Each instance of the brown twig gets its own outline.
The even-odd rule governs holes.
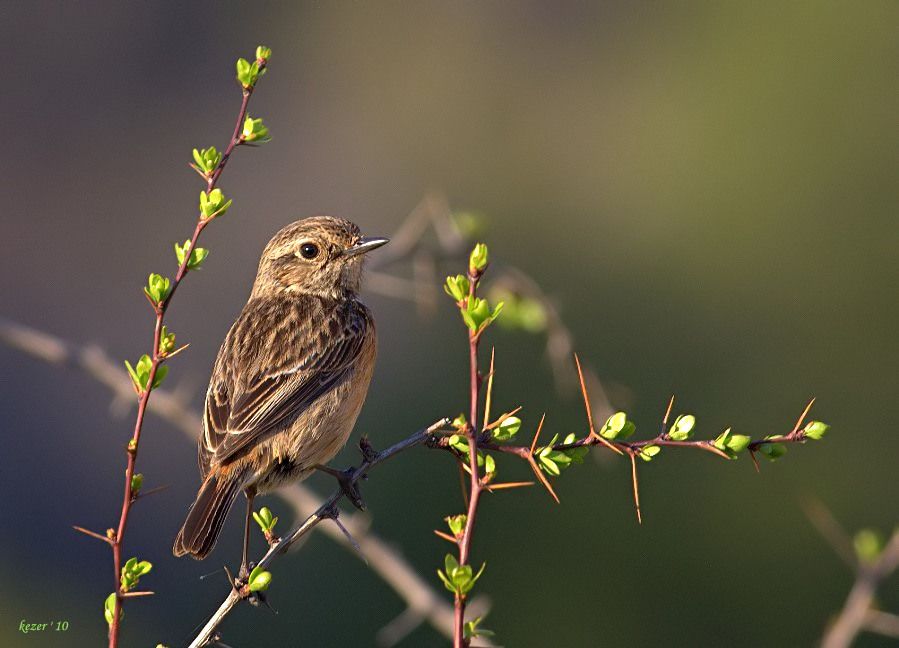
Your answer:
[[[459,565],[468,565],[474,529],[480,498],[484,485],[479,474],[477,460],[479,431],[478,426],[478,410],[480,385],[481,381],[478,366],[478,345],[481,331],[468,330],[469,359],[469,423],[466,431],[468,435],[470,484],[469,490],[466,523],[461,537],[458,542],[459,556]],[[464,622],[466,594],[456,591],[454,603],[454,629],[453,644],[454,648],[461,648],[465,647]],[[478,284],[483,271],[469,267],[468,276],[470,284],[468,299],[475,299]],[[491,374],[490,387],[492,388],[493,363],[491,359]]]
[[[263,570],[267,569],[277,556],[284,553],[296,542],[324,520],[336,518],[336,504],[346,495],[346,487],[335,490],[318,509],[282,538],[271,545],[267,552],[256,564],[256,568]],[[442,419],[429,426],[422,429],[382,451],[367,455],[359,466],[347,474],[346,481],[347,485],[354,485],[373,468],[403,451],[427,443],[437,431],[446,428],[449,424],[449,419]],[[190,644],[190,648],[197,648],[207,645],[218,627],[238,602],[250,598],[252,594],[247,583],[239,587],[234,587],[229,594]]]

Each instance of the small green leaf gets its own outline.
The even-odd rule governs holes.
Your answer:
[[[490,637],[495,635],[495,633],[485,628],[480,628],[479,625],[482,621],[482,617],[478,617],[470,621],[466,622],[463,630],[463,634],[466,639],[470,639],[480,637]]]
[[[470,274],[475,275],[481,274],[486,269],[488,262],[488,249],[485,243],[477,243],[470,254],[469,263],[469,270]]]
[[[803,431],[805,437],[815,440],[820,440],[831,426],[819,421],[810,421],[805,427]]]
[[[459,515],[447,517],[445,519],[453,535],[457,537],[462,535],[467,522],[467,514],[459,514]]]
[[[256,60],[263,60],[267,61],[271,58],[272,52],[271,48],[262,45],[258,45],[256,49]]]
[[[786,446],[781,443],[764,443],[758,446],[758,451],[768,458],[769,460],[774,461],[786,454],[787,450]]]
[[[683,441],[692,437],[696,420],[694,415],[682,415],[677,417],[668,433],[668,437],[677,441]]]
[[[520,429],[522,422],[520,418],[513,416],[509,416],[502,421],[497,427],[492,430],[492,435],[495,440],[500,441],[506,441],[512,439]]]
[[[727,444],[728,449],[735,454],[742,452],[748,447],[751,441],[750,437],[746,435],[732,434]]]
[[[140,377],[135,369],[127,359],[124,362],[127,371],[135,387],[139,391],[143,391],[143,386]]]
[[[485,458],[485,472],[488,476],[496,473],[496,469],[495,462],[492,456],[488,454]]]
[[[271,533],[277,523],[279,518],[277,516],[273,516],[272,512],[266,507],[264,507],[258,512],[253,511],[252,516],[263,533]]]
[[[539,456],[538,459],[540,466],[544,471],[553,476],[558,476],[561,474],[561,470],[556,462],[548,456]]]
[[[444,288],[445,291],[454,301],[459,302],[468,297],[470,289],[470,284],[469,279],[465,276],[460,274],[453,276],[447,276]]]
[[[208,220],[225,214],[232,203],[232,199],[227,201],[221,189],[216,188],[209,192],[201,191],[199,207],[202,220]]]
[[[437,574],[443,583],[446,589],[451,592],[455,593],[456,589],[454,585],[450,580],[448,576],[442,571],[438,569]]]
[[[236,63],[236,77],[240,84],[246,89],[252,88],[256,83],[260,74],[260,67],[258,61],[250,62],[243,58],[239,58]],[[264,73],[264,69],[261,71]]]
[[[164,324],[160,332],[159,347],[159,352],[164,355],[174,350],[175,346],[176,338],[175,334],[168,331],[167,327]]]
[[[164,301],[170,293],[171,289],[171,282],[168,278],[155,273],[151,273],[148,278],[147,286],[144,289],[145,294],[148,296],[153,304],[157,305]]]
[[[208,176],[219,166],[222,156],[214,146],[199,150],[195,148],[192,152],[193,158],[197,166],[202,172]]]
[[[158,365],[153,381],[152,388],[155,389],[161,386],[164,380],[168,373],[169,369],[168,365]]]
[[[728,428],[713,441],[713,446],[726,453],[730,459],[736,459],[738,454],[746,449],[749,445],[751,441],[750,437],[745,435],[733,434],[731,428]],[[764,453],[765,445],[760,448]]]
[[[661,447],[657,445],[648,445],[642,447],[639,452],[640,458],[648,462],[652,460],[661,451]]]
[[[627,420],[626,412],[620,411],[610,416],[600,431],[600,435],[606,438],[623,440],[632,435],[635,431],[635,426],[632,422]]]
[[[247,142],[264,143],[270,141],[269,130],[264,124],[262,118],[253,118],[248,115],[244,122],[242,133],[242,140]]]
[[[248,589],[252,592],[264,591],[268,589],[272,579],[272,574],[257,566],[251,572],[248,581]]]
[[[126,592],[136,587],[139,582],[140,577],[150,572],[152,568],[152,564],[148,561],[138,561],[136,557],[129,558],[122,568],[120,578],[122,590]]]
[[[140,472],[132,476],[131,481],[131,490],[133,495],[138,495],[143,485],[143,476]]]
[[[116,595],[113,591],[104,601],[104,616],[107,622],[107,624],[111,626],[114,618],[116,601]],[[124,608],[122,607],[119,611],[119,621],[124,617]]]

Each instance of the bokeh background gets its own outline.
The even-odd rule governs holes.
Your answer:
[[[730,464],[670,450],[642,472],[644,525],[635,524],[626,462],[590,462],[557,480],[561,507],[536,488],[486,499],[473,552],[489,566],[479,586],[495,603],[486,623],[504,646],[812,646],[848,591],[853,577],[804,517],[802,498],[818,498],[851,530],[867,525],[889,532],[897,521],[897,324],[899,3],[870,2],[473,3],[128,3],[2,2],[0,36],[2,99],[0,314],[80,343],[99,343],[115,357],[134,359],[148,348],[151,320],[140,288],[149,271],[173,271],[171,245],[191,230],[200,184],[186,165],[192,146],[225,145],[239,100],[232,62],[265,42],[275,54],[251,109],[269,123],[275,140],[260,149],[238,151],[221,184],[236,205],[203,238],[212,252],[203,272],[191,276],[171,310],[170,325],[192,348],[174,363],[168,381],[198,406],[218,344],[246,298],[261,248],[275,230],[301,216],[324,212],[346,216],[374,235],[393,232],[429,188],[443,190],[454,208],[483,212],[494,257],[532,273],[559,305],[582,355],[648,434],[673,391],[709,437],[729,425],[751,435],[786,431],[811,395],[819,397],[814,415],[834,425],[826,442],[798,448],[757,476],[746,459]],[[104,530],[117,515],[130,418],[111,414],[108,392],[77,372],[52,367],[1,347],[0,645],[8,646],[103,645],[102,601],[111,586],[109,550],[71,530],[72,523]],[[127,607],[124,645],[181,645],[225,592],[222,577],[197,578],[238,558],[240,515],[233,515],[215,555],[204,563],[173,559],[169,546],[197,484],[194,450],[180,433],[150,416],[139,462],[148,484],[172,485],[135,509],[126,550],[155,563],[146,583],[158,595]],[[300,551],[278,564],[270,593],[278,615],[247,607],[231,616],[222,634],[234,646],[365,646],[404,606],[359,560],[316,534]],[[359,425],[379,447],[465,405],[465,337],[448,301],[428,320],[406,302],[369,294],[380,329],[380,361]],[[434,583],[445,547],[430,531],[460,504],[455,468],[445,455],[410,451],[378,471],[364,488],[374,528]],[[553,431],[584,430],[577,393],[557,391],[538,336],[497,331],[499,404],[523,404],[526,432],[544,410]],[[21,619],[70,621],[67,635],[16,633]],[[444,646],[438,634],[423,625],[402,646]],[[895,579],[880,596],[885,609],[899,609]],[[320,493],[332,489],[330,480],[313,478]],[[858,645],[885,644],[864,635]]]

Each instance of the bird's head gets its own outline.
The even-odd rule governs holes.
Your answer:
[[[262,255],[253,289],[253,297],[288,292],[334,298],[357,293],[360,287],[363,261],[368,252],[387,243],[389,239],[377,237],[363,237],[356,225],[344,219],[328,216],[316,216],[297,221],[281,229],[267,244]]]

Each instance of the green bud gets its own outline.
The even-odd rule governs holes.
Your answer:
[[[271,48],[262,45],[258,45],[256,49],[256,60],[263,60],[267,61],[271,58],[272,52]]]
[[[222,156],[214,146],[199,150],[194,148],[192,152],[194,161],[197,167],[204,173],[208,175],[214,171],[218,166],[221,160]]]
[[[819,421],[810,421],[805,427],[803,431],[805,437],[815,440],[820,440],[829,428],[829,425]]]
[[[208,249],[197,247],[191,250],[189,259],[186,267],[189,270],[198,270],[202,268],[202,264],[209,253]],[[179,267],[183,262],[188,249],[190,250],[191,242],[188,238],[182,246],[175,242],[174,248]]]
[[[727,444],[727,448],[734,453],[737,454],[744,451],[749,445],[752,438],[746,435],[732,434]]]
[[[469,265],[469,272],[473,275],[481,274],[486,269],[488,262],[488,249],[485,243],[477,243],[470,254]]]
[[[485,472],[488,476],[496,473],[496,469],[495,462],[492,456],[488,454],[485,458]]]
[[[559,476],[562,469],[569,467],[573,463],[583,463],[583,457],[587,455],[588,449],[584,447],[579,447],[562,450],[558,450],[552,449],[558,439],[558,434],[555,434],[547,445],[535,450],[535,457],[539,466],[543,471],[552,476]],[[564,444],[569,444],[576,441],[576,436],[573,432],[566,436],[562,442]]]
[[[132,476],[131,481],[131,490],[133,495],[138,495],[142,487],[143,483],[143,476],[140,472]]]
[[[147,561],[138,561],[136,557],[129,558],[122,568],[120,577],[121,583],[121,589],[126,592],[136,587],[139,582],[140,577],[150,572],[152,568],[152,564]]]
[[[668,437],[673,440],[682,441],[686,440],[692,437],[696,420],[694,415],[682,415],[677,417],[668,433]]]
[[[259,76],[265,72],[264,67],[261,71],[259,61],[250,62],[243,58],[239,58],[236,63],[236,78],[243,88],[249,89],[255,86]]]
[[[133,367],[126,359],[125,364],[126,368],[137,390],[140,392],[146,391],[150,373],[152,366],[152,360],[148,355],[144,354]],[[154,389],[161,385],[168,371],[168,367],[164,365],[158,366],[152,387]]]
[[[608,418],[599,433],[605,438],[623,440],[631,436],[635,431],[635,426],[632,422],[627,420],[627,416],[625,412],[619,411]]]
[[[486,563],[482,565],[478,573],[474,574],[470,565],[460,565],[456,559],[452,554],[446,554],[445,561],[445,571],[437,570],[438,575],[448,590],[458,595],[465,595],[470,591],[485,569]]]
[[[448,443],[449,445],[467,456],[470,448],[467,437],[459,434],[453,434],[448,439]]]
[[[460,309],[463,320],[469,329],[474,333],[478,333],[491,324],[498,316],[502,310],[504,304],[501,302],[496,305],[492,312],[486,299],[475,297],[469,297],[464,308]]]
[[[661,447],[657,445],[648,445],[642,447],[639,452],[640,458],[648,462],[652,460],[661,450]]]
[[[244,141],[249,142],[262,143],[270,141],[269,130],[264,124],[262,118],[253,118],[248,115],[244,122],[241,138]]]
[[[171,281],[167,278],[155,273],[150,273],[147,285],[144,289],[145,294],[148,296],[153,304],[158,304],[164,301],[169,295],[171,288]]]
[[[464,413],[460,413],[452,422],[451,425],[456,429],[462,430],[467,424],[467,420]]]
[[[111,626],[114,618],[116,601],[116,595],[113,591],[104,601],[104,614],[107,624]],[[124,617],[124,608],[122,607],[119,611],[119,621]]]
[[[497,427],[492,430],[492,435],[495,440],[500,441],[506,441],[512,439],[520,429],[522,422],[520,418],[513,416],[509,416],[502,421]]]
[[[271,573],[263,570],[257,566],[251,572],[248,581],[248,589],[252,592],[264,591],[268,589],[272,579]]]
[[[751,442],[751,438],[745,435],[741,435],[733,434],[731,428],[728,428],[714,440],[713,445],[720,450],[724,451],[730,459],[736,459],[738,454],[746,449]]]
[[[781,443],[765,443],[757,447],[758,451],[772,461],[776,460],[786,454],[787,450],[786,446]]]
[[[470,621],[466,622],[463,629],[463,634],[466,639],[471,639],[479,637],[489,637],[494,636],[495,633],[485,628],[480,628],[479,625],[482,621],[482,617],[478,617]]]
[[[159,352],[164,355],[174,350],[175,346],[176,338],[175,334],[168,331],[167,326],[163,325],[160,333]]]
[[[459,302],[468,297],[470,289],[470,283],[467,277],[461,274],[454,276],[448,276],[445,283],[444,288],[445,291],[454,301]]]
[[[252,516],[263,533],[272,533],[279,519],[277,516],[273,516],[272,512],[266,507],[264,507],[258,512],[253,511]]]
[[[221,189],[216,188],[209,192],[201,191],[200,198],[200,212],[203,220],[208,220],[224,214],[232,204],[232,200],[226,200],[224,195]]]
[[[867,528],[861,530],[856,533],[853,539],[853,543],[857,556],[862,563],[872,563],[876,561],[880,555],[884,547],[884,537],[880,532],[874,529]]]
[[[467,523],[467,514],[460,514],[455,516],[451,516],[444,518],[448,525],[453,535],[457,537],[461,536]]]

